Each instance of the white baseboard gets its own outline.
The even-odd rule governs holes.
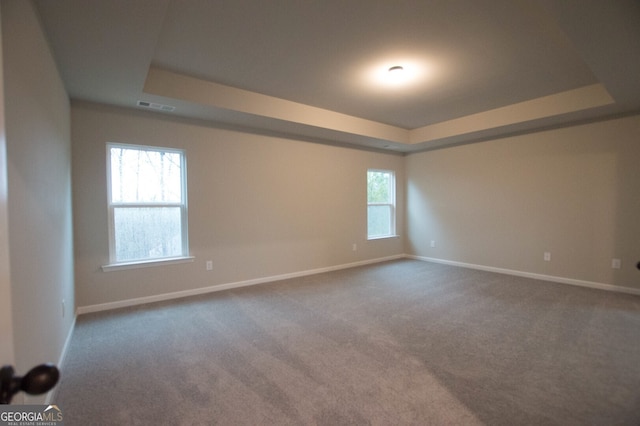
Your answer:
[[[405,255],[406,258],[461,267],[510,275],[517,276],[558,283],[591,288],[622,293],[636,295],[640,295],[640,289],[613,285],[588,281],[574,279],[533,273],[494,267],[466,263],[441,259],[426,257],[411,255]]]
[[[413,255],[402,254],[380,258],[291,273],[217,285],[175,292],[99,304],[77,307],[77,315],[103,311],[126,307],[199,295],[236,288],[268,283],[276,281],[328,272],[405,258],[431,262],[510,275],[536,279],[546,281],[617,292],[636,295],[640,295],[640,289],[612,285],[568,278],[533,273],[454,261]],[[68,343],[68,338],[61,358],[62,362]]]
[[[118,301],[78,307],[77,312],[78,315],[132,306],[193,296],[236,288],[268,283],[276,281],[345,269],[393,260],[404,258],[405,254],[397,255],[345,264],[291,273],[254,279],[217,285],[206,287],[175,292]]]
[[[194,289],[100,304],[78,307],[70,328],[58,361],[59,368],[63,367],[77,319],[77,315],[114,309],[154,302],[169,300],[221,291],[229,289],[244,287],[311,275],[378,263],[405,258],[466,268],[529,278],[551,282],[629,294],[640,296],[640,289],[574,279],[500,268],[414,255],[402,254],[339,265],[243,281],[229,283]],[[44,404],[51,404],[56,388],[47,394]]]
[[[69,330],[59,357],[57,365],[58,369],[62,372],[64,363],[68,350],[75,327],[77,316],[74,316],[71,324]],[[45,399],[44,404],[48,405],[51,404],[56,392],[57,387],[59,383],[52,390],[47,393]]]

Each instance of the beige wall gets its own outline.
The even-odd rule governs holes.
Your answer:
[[[13,330],[16,371],[22,374],[35,365],[44,362],[58,362],[72,324],[74,299],[71,198],[70,114],[69,101],[31,2],[14,0],[2,2],[2,42],[3,48],[7,161],[9,248]],[[62,299],[67,303],[66,317],[62,315]],[[26,401],[37,402],[45,397],[34,397]]]
[[[544,275],[640,289],[640,273],[635,266],[640,257],[640,116],[624,118],[410,155],[406,160],[407,190],[407,253],[419,256]],[[611,269],[612,258],[621,258],[622,270]],[[545,251],[551,252],[552,260],[546,263],[542,257]],[[436,248],[429,247],[432,240],[436,241]]]
[[[259,135],[136,111],[76,102],[72,109],[76,267],[78,307],[86,307],[324,268],[406,253],[420,256],[562,278],[640,288],[635,264],[640,258],[637,245],[640,229],[635,220],[640,214],[637,195],[639,154],[635,139],[640,132],[640,117],[631,117],[423,153],[403,157]],[[185,148],[188,160],[190,245],[195,262],[105,273],[99,267],[108,263],[105,164],[106,142],[121,142]],[[399,234],[403,232],[404,179],[406,166],[407,220],[406,238],[366,242],[365,170],[372,167],[394,169],[398,174]],[[622,270],[611,270],[611,258],[622,258]],[[214,271],[206,272],[204,262],[214,260]],[[544,251],[552,252],[552,262],[543,261]],[[358,244],[358,252],[350,250],[353,243]],[[436,241],[435,249],[428,246],[431,239]]]
[[[10,266],[9,261],[9,244],[8,227],[7,170],[5,124],[4,118],[5,114],[4,84],[0,84],[0,365],[12,365],[14,361],[13,332],[12,317],[11,294]],[[2,30],[0,25],[0,82],[3,82]],[[0,8],[0,17],[3,11]]]
[[[404,157],[222,129],[160,115],[75,102],[72,107],[72,122],[77,305],[83,307],[126,300],[331,267],[403,254],[403,237],[374,241],[366,241],[366,168],[395,169],[399,186],[398,204],[403,207]],[[107,141],[180,148],[186,150],[188,169],[189,235],[191,252],[196,258],[193,263],[160,266],[131,270],[104,272],[100,268],[109,262],[105,158]],[[402,235],[404,212],[401,206],[398,215],[398,230]],[[206,260],[214,260],[214,271],[205,271]],[[352,252],[354,242],[359,250]]]

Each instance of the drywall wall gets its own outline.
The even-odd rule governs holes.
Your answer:
[[[1,2],[4,75],[7,163],[9,247],[12,315],[16,373],[23,374],[35,365],[45,362],[58,363],[73,321],[74,294],[71,197],[70,108],[68,98],[31,2],[14,0]],[[43,401],[42,397],[26,398],[27,402]],[[62,302],[64,298],[67,310],[63,319]]]
[[[13,332],[12,317],[9,253],[8,218],[8,204],[6,144],[5,129],[5,113],[4,84],[0,84],[0,343],[0,365],[12,365],[14,361]],[[3,82],[3,71],[2,38],[1,23],[0,25],[0,82]],[[0,7],[0,16],[3,13]]]
[[[72,108],[73,171],[76,280],[78,307],[85,307],[270,277],[332,267],[403,254],[404,245],[402,237],[371,241],[366,241],[366,172],[368,168],[390,169],[396,171],[398,184],[398,233],[403,234],[404,157],[397,155],[371,152],[220,128],[159,114],[74,102]],[[115,142],[179,148],[186,150],[187,166],[190,252],[195,258],[194,262],[106,272],[100,267],[109,263],[106,181],[106,146],[107,142]],[[206,271],[206,260],[213,260],[213,271]]]
[[[417,256],[611,285],[640,289],[640,271],[635,267],[640,258],[640,166],[640,116],[634,116],[410,155],[406,158],[407,194],[407,253]],[[612,258],[622,259],[621,269],[611,269]],[[544,251],[552,254],[550,262],[543,259]]]

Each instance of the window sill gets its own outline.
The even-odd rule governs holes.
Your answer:
[[[387,236],[383,236],[369,237],[367,239],[368,241],[379,240],[396,238],[400,238],[400,235],[385,235]]]
[[[194,261],[195,257],[193,256],[186,256],[182,257],[176,257],[160,259],[156,259],[143,261],[128,262],[116,263],[101,266],[103,272],[108,272],[120,270],[133,269],[157,266],[163,265],[174,264],[189,263]]]

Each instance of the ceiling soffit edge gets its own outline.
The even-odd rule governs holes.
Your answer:
[[[206,107],[216,107],[274,119],[281,120],[348,133],[399,143],[409,143],[409,130],[336,112],[232,87],[156,68],[151,67],[147,76],[143,91],[149,94],[191,102]]]
[[[220,108],[261,117],[334,131],[408,146],[427,143],[480,132],[613,104],[614,100],[602,84],[595,84],[502,107],[414,129],[406,129],[307,105],[240,89],[161,69],[156,67],[151,67],[148,72],[143,91],[148,94],[188,102],[198,108]]]

